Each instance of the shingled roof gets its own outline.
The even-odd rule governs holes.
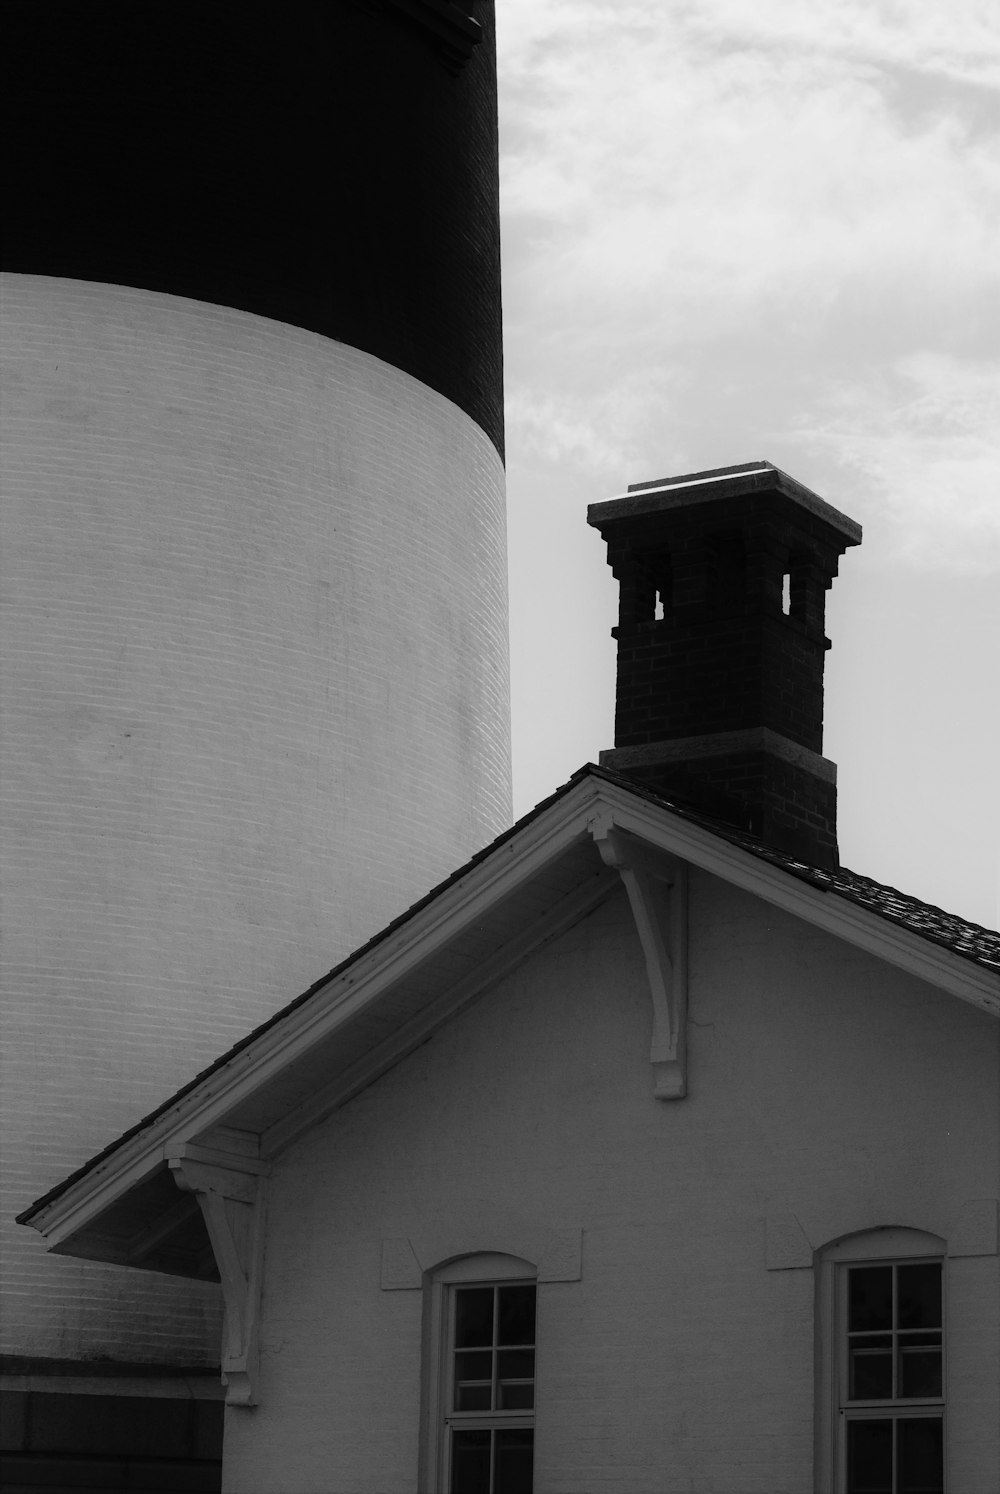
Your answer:
[[[237,1042],[162,1103],[17,1217],[22,1223],[60,1195],[234,1059],[360,961],[552,807],[588,778],[606,782],[705,830],[736,847],[827,894],[850,901],[881,918],[994,973],[1000,973],[1000,934],[846,869],[831,872],[810,865],[762,844],[749,834],[677,802],[661,796],[613,769],[586,764],[558,789],[329,972]]]
[[[749,835],[649,792],[621,775],[602,768],[591,768],[592,772],[609,779],[674,812],[703,825],[731,843],[821,889],[852,901],[885,919],[991,970],[1000,971],[1000,933],[973,922],[843,867],[834,872],[815,867],[764,845]]]
[[[811,877],[817,885],[867,908],[881,917],[900,925],[989,969],[1000,971],[1000,933],[976,924],[842,867],[836,874],[816,870]]]

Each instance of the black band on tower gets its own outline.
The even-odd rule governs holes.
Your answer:
[[[251,311],[361,348],[418,378],[465,409],[503,452],[496,105],[492,4],[380,3],[376,0],[211,0],[103,0],[99,5],[15,0],[4,9],[4,269],[128,285]]]

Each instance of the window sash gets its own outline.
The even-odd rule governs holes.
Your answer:
[[[448,1434],[449,1452],[448,1482],[446,1486],[450,1494],[455,1479],[454,1444],[461,1439],[467,1443],[462,1452],[462,1486],[454,1490],[454,1494],[469,1494],[469,1486],[464,1475],[471,1475],[471,1483],[479,1494],[530,1494],[533,1482],[534,1431],[532,1427],[521,1429],[493,1425],[484,1429],[452,1428]]]
[[[942,1454],[946,1436],[944,1274],[942,1258],[900,1256],[891,1258],[863,1258],[838,1262],[836,1271],[837,1408],[839,1412],[838,1463],[840,1471],[837,1489],[850,1492],[853,1487],[849,1451],[851,1425],[885,1423],[890,1427],[891,1484],[881,1485],[890,1494],[903,1494],[907,1485],[903,1482],[902,1423],[929,1420],[940,1425]],[[898,1268],[917,1264],[938,1265],[941,1269],[941,1322],[928,1328],[900,1328]],[[892,1268],[891,1324],[873,1328],[851,1330],[849,1312],[851,1271],[879,1267]],[[919,1336],[936,1337],[936,1343],[927,1346],[941,1355],[941,1395],[908,1397],[901,1394],[901,1352],[905,1343]],[[879,1347],[891,1357],[891,1395],[851,1399],[851,1348],[881,1340]],[[930,1481],[911,1487],[929,1490],[944,1488],[943,1473],[940,1482]]]
[[[507,1350],[536,1352],[537,1327],[530,1344],[500,1342],[500,1292],[505,1287],[536,1287],[535,1279],[514,1276],[506,1279],[466,1279],[445,1284],[445,1294],[440,1353],[440,1413],[441,1443],[439,1488],[447,1493],[452,1486],[453,1438],[456,1433],[473,1432],[533,1431],[535,1423],[534,1406],[505,1409],[498,1405],[501,1392],[500,1356]],[[493,1316],[490,1343],[456,1346],[459,1295],[464,1289],[493,1289]],[[455,1409],[457,1356],[470,1353],[489,1353],[491,1357],[491,1379],[482,1381],[483,1386],[489,1383],[491,1408]],[[492,1492],[498,1476],[499,1454],[496,1436],[491,1436],[489,1454],[489,1488]],[[535,1385],[534,1373],[530,1381],[518,1378],[516,1383]]]
[[[915,1414],[883,1408],[866,1414],[845,1416],[842,1437],[843,1488],[850,1494],[944,1494],[945,1432],[943,1408],[939,1406],[933,1410],[919,1411]],[[851,1437],[851,1428],[885,1427],[888,1437],[865,1450]],[[938,1439],[932,1439],[931,1448],[915,1446],[906,1433],[920,1423],[940,1428]],[[852,1459],[852,1439],[855,1454],[863,1460],[860,1465]],[[932,1460],[930,1468],[927,1461],[928,1453]]]
[[[895,1415],[904,1415],[924,1407],[941,1411],[945,1403],[945,1343],[946,1335],[943,1260],[901,1256],[895,1259],[846,1261],[839,1264],[837,1286],[838,1402],[842,1416],[867,1407]],[[937,1265],[941,1271],[941,1322],[928,1328],[900,1328],[898,1324],[898,1269],[916,1264]],[[892,1268],[892,1318],[890,1327],[867,1330],[850,1330],[848,1313],[850,1271],[875,1267]],[[938,1343],[926,1346],[941,1354],[941,1394],[934,1396],[906,1397],[900,1393],[901,1352],[904,1345],[918,1336],[936,1335]],[[889,1352],[891,1359],[891,1394],[886,1397],[851,1397],[851,1349],[873,1339],[890,1339]]]
[[[946,1264],[949,1243],[942,1237],[914,1227],[879,1225],[833,1239],[817,1251],[815,1321],[816,1344],[815,1439],[815,1470],[816,1494],[845,1494],[847,1479],[845,1460],[847,1418],[884,1412],[884,1406],[846,1401],[846,1379],[847,1285],[845,1267],[901,1263],[942,1265],[943,1342],[948,1337],[948,1275]],[[902,1417],[925,1412],[943,1418],[946,1471],[947,1467],[948,1423],[946,1401],[948,1390],[948,1357],[946,1341],[942,1401],[926,1402],[921,1397],[894,1403]]]

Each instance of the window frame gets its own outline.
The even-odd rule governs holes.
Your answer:
[[[941,1419],[944,1462],[943,1489],[947,1493],[948,1382],[947,1321],[947,1246],[943,1238],[918,1230],[900,1227],[884,1227],[845,1237],[817,1253],[817,1494],[845,1494],[847,1483],[847,1423],[863,1420]],[[910,1265],[923,1262],[941,1265],[942,1310],[941,1314],[942,1396],[849,1401],[848,1272],[852,1267]]]
[[[453,1339],[457,1288],[531,1284],[538,1285],[538,1266],[522,1258],[498,1252],[480,1253],[451,1260],[429,1273],[425,1288],[425,1402],[421,1488],[431,1494],[447,1494],[450,1476],[450,1432],[457,1416],[460,1425],[473,1429],[504,1427],[535,1427],[535,1405],[530,1410],[455,1412],[451,1409],[453,1385]],[[536,1290],[536,1387],[537,1383],[538,1296]]]

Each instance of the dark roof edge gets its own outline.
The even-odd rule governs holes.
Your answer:
[[[107,1146],[16,1216],[16,1223],[27,1224],[37,1212],[49,1205],[126,1143],[322,989],[391,936],[489,856],[589,777],[607,782],[656,807],[671,812],[822,891],[839,896],[987,970],[1000,973],[1000,934],[850,871],[828,872],[766,847],[747,834],[699,812],[662,797],[614,770],[587,763],[511,826],[352,953],[247,1034]],[[985,942],[989,948],[988,956],[958,945],[957,936],[969,943]],[[903,909],[929,926],[907,920]],[[963,933],[948,935],[948,928]]]
[[[15,1217],[17,1223],[28,1223],[35,1213],[52,1202],[119,1148],[162,1115],[259,1038],[307,1002],[325,986],[382,943],[502,845],[543,813],[591,770],[601,772],[588,763],[575,772],[570,779],[457,869],[301,993],[251,1030],[157,1106],[80,1167]]]

